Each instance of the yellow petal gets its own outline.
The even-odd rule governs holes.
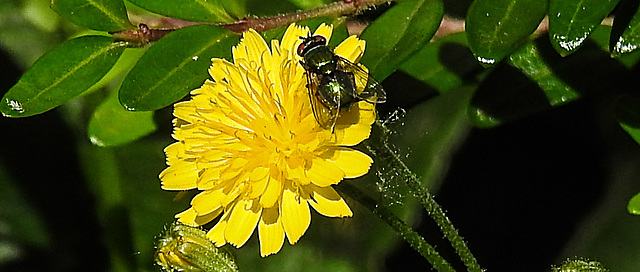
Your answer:
[[[269,208],[263,209],[263,211],[258,230],[260,242],[260,252],[262,257],[279,252],[282,247],[284,242],[285,234],[280,218],[279,214],[278,207]]]
[[[269,169],[264,167],[256,167],[252,172],[250,176],[250,190],[247,197],[251,199],[260,197],[265,190],[269,182]]]
[[[345,58],[350,61],[354,63],[359,62],[364,53],[366,42],[360,39],[357,36],[353,35],[346,39],[334,49],[334,53]]]
[[[260,199],[260,203],[263,207],[268,208],[273,207],[280,198],[282,194],[283,188],[283,184],[279,179],[271,177],[268,182],[266,189]]]
[[[307,200],[301,198],[289,188],[284,190],[281,205],[281,212],[282,222],[285,232],[290,244],[295,244],[306,231],[310,224],[310,212]]]
[[[209,73],[216,83],[219,83],[223,81],[222,79],[228,77],[229,69],[234,67],[234,65],[228,61],[223,59],[215,58],[213,58],[211,67],[209,69]]]
[[[334,132],[337,144],[343,146],[353,146],[358,144],[369,137],[371,130],[371,125],[376,120],[375,105],[372,104],[365,101],[360,101],[355,106],[354,104],[348,112],[341,112],[340,117],[336,123],[335,132]]]
[[[249,29],[248,31],[243,33],[243,38],[238,46],[233,48],[232,50],[234,61],[237,65],[241,60],[252,61],[250,60],[256,61],[260,59],[262,54],[270,51],[267,44],[260,34],[253,29]]]
[[[331,187],[319,187],[312,185],[310,185],[305,187],[306,190],[310,190],[312,192],[308,193],[312,196],[312,200],[308,202],[317,212],[325,216],[330,217],[349,217],[353,216],[353,214],[349,207],[341,196]]]
[[[337,158],[335,159],[335,163],[344,173],[346,178],[356,178],[368,173],[370,167],[373,161],[368,155],[359,151],[347,148],[340,148],[336,150],[337,154]]]
[[[333,27],[332,25],[327,25],[324,23],[322,23],[316,30],[313,35],[320,35],[324,37],[329,41],[332,35]]]
[[[291,56],[296,56],[297,45],[302,41],[299,37],[306,37],[309,31],[307,27],[299,26],[295,24],[291,24],[287,29],[284,34],[282,40],[280,48],[291,50]]]
[[[225,245],[227,242],[225,238],[225,231],[228,223],[227,222],[228,216],[224,216],[211,230],[209,230],[206,236],[209,240],[210,240],[218,247]]]
[[[224,235],[227,242],[237,247],[244,245],[251,235],[256,227],[262,211],[256,201],[250,200],[240,200],[232,209],[228,224],[229,227],[225,229]]]
[[[221,190],[209,190],[202,192],[197,195],[192,199],[191,204],[194,210],[200,215],[207,214],[212,212],[222,207],[221,203],[223,198],[226,197]]]
[[[165,190],[187,190],[196,188],[197,184],[197,176],[198,170],[195,164],[190,162],[182,161],[177,161],[172,165],[171,165],[160,173],[159,177],[162,182],[161,188]]]
[[[338,184],[345,176],[344,172],[334,163],[323,159],[314,159],[312,162],[311,168],[307,171],[307,175],[313,184],[317,185],[321,187],[326,187],[332,185]]]
[[[202,215],[198,215],[194,208],[189,209],[176,215],[175,218],[178,218],[178,221],[184,224],[191,226],[200,226],[205,224],[211,221],[217,217],[222,213],[222,208],[214,211],[208,214]]]

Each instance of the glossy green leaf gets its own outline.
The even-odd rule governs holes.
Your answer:
[[[131,3],[149,11],[165,16],[189,21],[208,22],[231,22],[235,19],[226,11],[225,6],[229,5],[235,10],[240,8],[229,0],[189,0],[169,1],[147,0],[130,0]]]
[[[88,135],[92,143],[101,146],[115,146],[125,144],[147,135],[156,130],[156,126],[153,119],[153,112],[134,112],[126,110],[119,102],[117,96],[117,92],[113,91],[96,110],[93,114],[89,122],[88,129]]]
[[[547,1],[535,0],[477,0],[472,3],[467,14],[466,23],[466,30],[470,46],[477,60],[484,65],[494,65],[516,49],[535,31],[539,24],[546,14],[547,10]]]
[[[635,97],[631,96],[626,96],[623,98],[618,100],[615,106],[615,111],[616,117],[622,128],[640,145],[640,98]]]
[[[130,110],[155,110],[171,104],[182,98],[192,90],[202,85],[209,76],[208,69],[211,64],[211,58],[222,58],[231,59],[231,48],[238,43],[238,35],[217,26],[209,25],[198,25],[180,29],[166,36],[151,47],[140,59],[124,80],[119,92],[120,103]]]
[[[610,13],[620,0],[550,0],[549,5],[549,34],[553,47],[560,55],[565,56],[573,53],[580,47],[595,28],[600,25],[601,21]]]
[[[53,0],[51,6],[57,13],[73,22],[77,25],[96,30],[112,32],[135,28],[129,21],[125,6],[123,0]]]
[[[629,1],[622,1],[619,9],[614,21],[611,37],[611,53],[615,56],[636,51],[640,46],[640,2],[635,0],[631,0]]]
[[[640,215],[640,193],[638,193],[630,200],[628,205],[627,208],[629,213],[636,215]]]
[[[289,0],[297,6],[302,9],[309,9],[318,7],[336,1],[328,0]]]
[[[41,57],[4,96],[0,102],[0,111],[4,115],[10,117],[25,117],[41,113],[51,109],[81,94],[97,82],[110,70],[124,50],[127,44],[122,42],[114,42],[113,38],[102,36],[84,36],[67,41]]]
[[[564,58],[558,55],[550,45],[546,36],[541,38],[520,48],[509,57],[509,66],[500,66],[483,80],[473,100],[470,110],[470,117],[476,125],[483,127],[489,127],[530,115],[552,107],[565,104],[593,93],[605,91],[622,78],[630,70],[615,59],[611,59],[608,53],[602,49],[601,45],[590,39],[580,51],[569,57]],[[607,28],[600,28],[591,37],[607,41]]]
[[[435,89],[441,94],[464,83],[464,78],[475,70],[479,70],[479,65],[473,60],[473,56],[467,46],[467,36],[463,33],[459,33],[429,43],[402,64],[399,69]]]
[[[439,26],[444,13],[444,6],[441,0],[408,0],[399,2],[377,19],[369,26],[365,30],[361,36],[361,38],[367,41],[367,46],[361,62],[368,67],[374,77],[379,80],[382,80],[396,70],[400,64],[427,43],[435,33]]]

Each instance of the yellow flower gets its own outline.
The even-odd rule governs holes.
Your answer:
[[[302,38],[310,34],[308,28],[292,25],[286,30],[281,43],[272,39],[270,48],[257,32],[249,30],[238,45],[233,48],[233,63],[214,58],[209,72],[214,81],[207,80],[202,87],[191,92],[192,100],[175,104],[173,137],[178,141],[165,148],[168,167],[160,175],[163,190],[196,190],[202,191],[191,200],[191,208],[176,215],[180,222],[193,226],[202,225],[220,217],[217,223],[206,235],[217,247],[229,243],[237,247],[243,246],[258,225],[261,256],[277,253],[281,249],[286,235],[290,244],[295,244],[310,225],[310,207],[327,217],[351,217],[352,212],[344,200],[331,186],[339,183],[342,179],[360,177],[368,172],[373,159],[363,153],[350,148],[369,137],[371,126],[375,119],[374,105],[363,101],[354,104],[349,111],[342,111],[333,131],[321,127],[314,118],[310,104],[305,73],[296,50]],[[335,48],[335,53],[353,62],[357,62],[364,52],[365,42],[352,35]],[[333,27],[322,24],[314,34],[330,38]]]

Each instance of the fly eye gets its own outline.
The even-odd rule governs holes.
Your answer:
[[[306,46],[306,42],[302,42],[298,47],[297,50],[297,54],[301,56],[303,55],[302,53]]]
[[[318,35],[314,36],[315,41],[322,42],[326,44],[326,38],[322,36]]]

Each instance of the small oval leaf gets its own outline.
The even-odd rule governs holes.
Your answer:
[[[611,50],[612,55],[617,56],[635,51],[640,47],[640,1],[623,1],[617,13],[613,26],[611,37]]]
[[[473,59],[472,55],[468,48],[467,38],[464,33],[459,33],[433,41],[428,44],[410,58],[403,62],[400,68],[401,70],[435,89],[438,93],[443,94],[451,89],[462,85],[467,77],[474,71],[478,71],[482,68]]]
[[[112,32],[135,28],[129,21],[125,6],[123,0],[53,0],[51,8],[63,17],[68,19],[77,25],[91,29]]]
[[[224,3],[228,1],[220,0],[189,0],[169,1],[147,0],[130,0],[131,3],[142,8],[155,13],[169,17],[185,20],[203,22],[224,22],[226,23],[234,21],[234,18],[226,11],[225,6],[233,6],[233,9],[240,9],[237,6]]]
[[[368,42],[366,51],[361,61],[371,72],[375,79],[382,80],[388,76],[399,67],[401,63],[427,43],[428,43],[438,28],[444,14],[444,6],[441,0],[418,0],[414,1],[402,1],[388,10],[365,29],[360,38]]]
[[[580,47],[591,33],[613,9],[620,0],[550,0],[549,5],[549,34],[553,47],[562,57],[573,53]]]
[[[466,31],[468,36],[470,47],[476,58],[482,65],[492,65],[498,62],[506,56],[516,50],[536,29],[546,14],[547,10],[547,1],[533,0],[477,0],[472,3],[467,14],[466,23]]]
[[[474,97],[470,109],[471,118],[478,126],[487,127],[493,126],[534,114],[552,107],[559,106],[598,92],[606,91],[628,74],[629,70],[617,60],[610,58],[609,54],[604,51],[597,40],[608,40],[608,28],[603,27],[596,30],[582,49],[570,57],[563,58],[557,54],[545,36],[525,45],[510,55],[508,65],[499,65],[483,80]]]
[[[113,38],[102,36],[83,36],[65,42],[53,50],[47,53],[37,60],[34,64],[4,96],[0,102],[0,112],[4,115],[10,117],[25,117],[41,113],[51,109],[81,94],[101,79],[111,68],[115,64],[127,45],[123,42],[114,42]]]
[[[129,110],[156,110],[171,104],[185,96],[192,90],[202,85],[208,77],[208,69],[211,64],[211,57],[231,59],[231,48],[237,44],[239,35],[214,25],[198,25],[180,29],[166,36],[156,43],[144,54],[126,77],[119,91],[119,102]]]
[[[99,146],[115,146],[125,144],[131,142],[149,134],[156,130],[156,126],[153,120],[153,112],[137,112],[127,111],[119,102],[117,98],[117,92],[113,91],[94,112],[88,124],[88,135],[91,142]]]
[[[640,145],[640,98],[632,96],[624,96],[624,97],[615,102],[615,115],[622,128]]]
[[[634,215],[640,215],[640,193],[637,193],[629,202],[627,208],[629,213],[633,214]]]

